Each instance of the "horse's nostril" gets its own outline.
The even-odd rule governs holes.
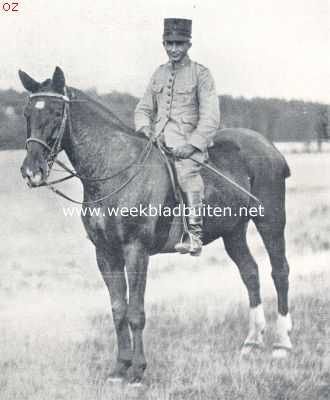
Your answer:
[[[32,171],[28,168],[26,168],[25,172],[26,176],[31,177],[35,176],[34,175]]]
[[[24,178],[24,179],[28,187],[31,188],[33,186],[29,178],[27,177]]]

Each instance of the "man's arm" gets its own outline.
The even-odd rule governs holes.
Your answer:
[[[153,79],[152,77],[143,96],[140,100],[136,107],[134,116],[135,120],[135,127],[136,131],[143,132],[145,135],[150,137],[152,131],[151,130],[152,122],[157,111],[157,105],[154,97],[152,91],[152,85]]]
[[[199,120],[196,128],[187,142],[203,152],[205,152],[220,125],[220,116],[219,103],[213,78],[207,68],[200,66],[201,70],[198,77],[198,90],[199,112]]]

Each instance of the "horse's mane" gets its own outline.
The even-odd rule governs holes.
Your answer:
[[[99,100],[97,100],[78,89],[69,86],[69,95],[73,100],[77,100],[81,99],[83,100],[87,100],[89,104],[92,104],[97,107],[99,112],[101,112],[102,116],[112,124],[115,129],[119,129],[125,133],[141,138],[144,137],[133,129],[125,124],[122,120],[113,113],[108,106],[104,104]]]

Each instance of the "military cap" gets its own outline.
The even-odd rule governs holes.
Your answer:
[[[188,19],[174,18],[164,18],[164,28],[163,41],[188,41],[191,39],[192,25],[192,21]]]

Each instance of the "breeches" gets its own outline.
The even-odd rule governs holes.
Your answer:
[[[190,159],[183,159],[175,161],[175,166],[177,174],[179,184],[183,192],[191,192],[198,191],[204,193],[204,184],[200,173],[201,167],[198,163]],[[200,152],[194,153],[194,157],[197,157],[202,163],[206,158],[204,154]]]
[[[204,186],[202,178],[200,174],[201,166],[193,160],[189,159],[181,159],[174,162],[178,178],[178,182],[183,192],[187,192],[198,191],[204,193]],[[180,135],[175,132],[175,130],[168,129],[162,133],[162,139],[165,143],[167,147],[172,148],[176,148],[180,146],[185,145],[187,142],[183,135]],[[192,153],[199,161],[204,162],[207,158],[207,152],[203,153],[199,151]]]

